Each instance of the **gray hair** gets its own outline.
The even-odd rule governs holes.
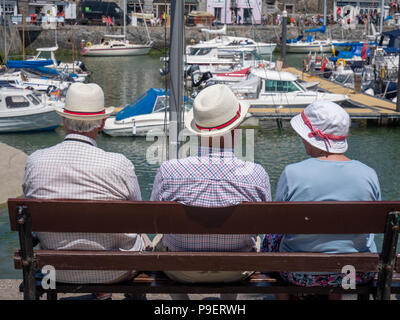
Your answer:
[[[64,116],[64,124],[66,128],[72,131],[79,132],[89,132],[101,127],[102,125],[103,119],[97,120],[77,120],[66,118]]]

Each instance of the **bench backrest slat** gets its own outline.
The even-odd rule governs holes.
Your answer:
[[[337,254],[309,253],[271,253],[239,252],[129,252],[107,251],[76,251],[54,250],[38,250],[35,255],[36,264],[38,268],[51,264],[57,270],[129,270],[133,268],[137,270],[155,271],[178,270],[192,271],[201,270],[219,271],[236,270],[253,270],[274,272],[283,271],[292,271],[341,272],[342,267],[346,265],[353,265],[357,271],[378,271],[379,254],[371,253]],[[15,258],[15,268],[21,268],[21,259],[17,252]]]
[[[135,233],[168,233],[225,234],[292,233],[313,234],[383,233],[387,214],[393,211],[400,211],[400,202],[287,202],[243,203],[233,207],[217,208],[205,208],[191,207],[175,202],[150,202],[112,201],[64,200],[9,199],[8,203],[11,228],[16,232],[17,228],[15,219],[17,206],[25,205],[29,207],[29,211],[32,221],[32,231],[43,232],[58,232]]]

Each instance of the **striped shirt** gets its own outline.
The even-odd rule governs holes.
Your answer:
[[[203,147],[199,149],[199,155],[181,159],[170,160],[163,163],[156,174],[151,197],[151,201],[177,201],[186,205],[202,207],[223,207],[235,205],[244,202],[271,201],[269,177],[265,170],[259,165],[236,158],[232,149],[211,149]],[[256,240],[256,235],[200,235],[164,234],[162,243],[172,251],[251,251],[255,248]]]
[[[95,140],[80,134],[68,134],[63,142],[49,148],[38,150],[28,157],[23,180],[23,190],[25,198],[48,199],[73,199],[96,200],[141,200],[141,195],[134,167],[130,161],[121,154],[106,152],[97,147]],[[144,248],[141,236],[133,234],[53,233],[38,233],[42,249],[73,250],[125,250],[140,251]],[[71,283],[102,283],[114,280],[126,274],[128,271],[62,271],[56,270],[56,281]]]

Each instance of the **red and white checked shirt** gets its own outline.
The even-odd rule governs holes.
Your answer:
[[[269,177],[265,170],[259,165],[251,162],[243,161],[234,156],[233,150],[210,149],[202,147],[199,151],[199,155],[181,159],[170,160],[163,163],[156,174],[151,197],[151,201],[177,201],[186,205],[202,207],[222,207],[235,205],[244,202],[250,202],[271,201]],[[247,252],[255,249],[256,241],[256,235],[197,235],[175,234],[164,234],[162,243],[172,251],[242,251]]]
[[[75,199],[98,200],[142,200],[138,182],[133,164],[122,154],[107,152],[97,147],[95,140],[80,134],[68,134],[63,142],[49,148],[36,151],[28,157],[23,180],[23,193],[26,198],[49,199]],[[42,232],[38,234],[42,249],[67,250],[121,250],[142,251],[144,246],[141,235],[135,234],[67,233],[56,233]],[[56,270],[56,281],[71,283],[102,283],[112,281],[125,275],[128,271],[81,271],[77,270],[69,271]]]

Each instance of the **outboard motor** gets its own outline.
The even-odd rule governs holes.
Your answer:
[[[199,66],[197,65],[193,65],[191,68],[191,77],[192,83],[194,87],[198,87],[201,84],[203,75],[200,70]]]
[[[88,72],[88,70],[85,65],[83,61],[75,61],[75,65],[77,65],[82,71],[87,72]]]
[[[166,76],[169,72],[169,68],[167,67],[163,67],[165,68],[160,68],[159,71],[161,76]]]

